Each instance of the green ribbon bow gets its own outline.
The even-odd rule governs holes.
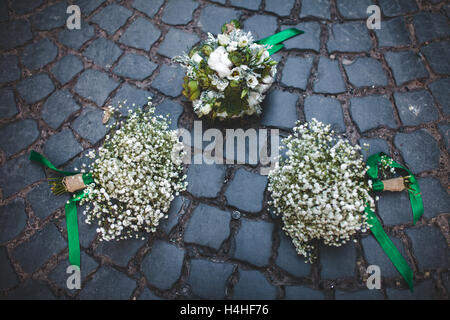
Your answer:
[[[257,44],[266,45],[271,45],[272,47],[268,50],[270,55],[274,54],[280,50],[284,47],[284,45],[280,43],[288,39],[293,37],[304,33],[304,31],[299,30],[295,28],[290,28],[285,30],[284,30],[268,37],[256,41]]]
[[[420,218],[424,211],[422,198],[420,192],[420,188],[416,179],[411,171],[397,163],[392,158],[381,152],[370,156],[366,163],[369,168],[367,174],[372,181],[372,189],[375,191],[384,191],[384,186],[382,181],[378,179],[378,166],[383,160],[391,167],[399,169],[406,172],[409,176],[409,180],[408,191],[413,213],[413,219],[414,225]],[[382,248],[393,264],[405,280],[412,292],[413,290],[413,272],[406,261],[385,232],[381,223],[369,206],[366,206],[365,211],[368,215],[368,223],[372,225],[371,230],[374,236]]]
[[[68,237],[69,259],[70,264],[80,267],[80,249],[78,228],[77,213],[76,203],[82,199],[87,195],[87,191],[78,191],[65,205],[65,210],[67,231]],[[48,168],[65,176],[70,176],[75,175],[78,173],[59,170],[46,158],[38,152],[32,150],[29,157],[30,160],[41,164]],[[87,185],[93,183],[93,176],[89,173],[84,173],[82,176],[84,184]]]

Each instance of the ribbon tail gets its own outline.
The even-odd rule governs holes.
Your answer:
[[[264,38],[257,41],[255,42],[262,45],[269,45],[274,46],[270,49],[269,50],[269,54],[271,55],[277,52],[283,48],[285,46],[279,44],[284,41],[295,36],[305,33],[304,32],[295,28],[289,28],[265,38]]]
[[[413,272],[409,265],[390,239],[385,232],[380,222],[374,213],[370,209],[368,206],[365,210],[368,214],[368,223],[373,226],[371,228],[372,233],[379,244],[385,253],[402,276],[408,285],[412,292],[414,288],[413,281]]]
[[[66,203],[65,208],[66,222],[68,238],[69,257],[69,261],[71,265],[75,265],[80,267],[80,249],[78,227],[76,201],[75,199],[71,199]]]
[[[56,172],[63,174],[65,176],[69,176],[74,175],[77,173],[64,171],[58,169],[46,158],[41,154],[33,150],[30,153],[29,160],[36,162],[43,165],[48,168]]]

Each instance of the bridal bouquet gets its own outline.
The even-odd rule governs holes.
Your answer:
[[[183,87],[183,93],[193,104],[194,112],[200,117],[207,115],[221,119],[240,117],[244,115],[260,114],[263,110],[260,105],[264,98],[264,94],[270,87],[274,80],[277,62],[271,59],[269,50],[272,46],[265,44],[259,44],[255,42],[251,33],[242,31],[239,22],[234,20],[222,27],[222,33],[216,37],[208,32],[208,38],[199,45],[190,50],[189,54],[174,57],[173,60],[180,63],[186,70]]]
[[[326,245],[339,246],[350,240],[351,236],[360,231],[365,232],[369,227],[367,222],[366,203],[374,209],[374,201],[370,195],[371,184],[365,177],[367,168],[359,151],[360,147],[351,145],[348,141],[335,137],[333,131],[327,126],[313,119],[311,123],[298,126],[294,128],[294,134],[283,140],[287,150],[286,154],[287,158],[280,161],[269,175],[269,188],[272,198],[270,202],[277,214],[281,214],[284,224],[283,229],[292,239],[298,253],[305,256],[311,263],[315,258],[313,253],[314,247],[312,240],[321,239]]]
[[[89,223],[95,219],[99,222],[97,232],[102,234],[102,240],[123,239],[138,236],[139,232],[154,232],[162,218],[167,218],[167,213],[174,195],[185,189],[186,185],[183,181],[182,170],[183,146],[174,130],[168,130],[168,124],[165,118],[154,116],[154,109],[149,101],[150,108],[146,110],[138,110],[130,113],[126,120],[112,125],[113,133],[106,136],[105,141],[96,154],[93,150],[88,154],[89,158],[94,159],[92,167],[89,171],[92,177],[92,181],[85,190],[86,195],[79,204],[87,203],[84,213],[87,217],[86,222]]]

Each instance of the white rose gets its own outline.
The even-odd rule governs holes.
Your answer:
[[[204,59],[197,53],[195,53],[192,57],[191,59],[196,63],[198,64]]]
[[[228,35],[222,34],[220,34],[217,36],[219,44],[222,46],[226,46],[230,43],[230,39]]]
[[[230,80],[239,80],[241,78],[242,74],[242,69],[240,67],[236,67],[232,69],[230,74],[227,78]]]
[[[257,78],[253,75],[248,75],[246,79],[247,84],[250,88],[254,89],[258,84],[258,82]]]
[[[224,47],[219,46],[219,47],[214,50],[210,55],[208,61],[208,66],[212,69],[218,73],[219,77],[223,78],[228,76],[231,72],[232,62],[229,60],[228,55]]]

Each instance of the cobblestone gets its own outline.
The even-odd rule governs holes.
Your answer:
[[[74,76],[83,70],[83,64],[81,60],[77,57],[73,55],[66,55],[58,62],[54,65],[51,71],[56,78],[61,84],[65,84],[71,80],[72,80]]]
[[[284,67],[282,76],[281,81],[284,85],[299,88],[305,90],[307,85],[307,81],[309,77],[313,62],[313,57],[307,57],[303,58],[299,57],[292,57],[287,60]]]
[[[256,271],[248,271],[240,269],[239,272],[240,278],[234,289],[233,299],[242,300],[270,300],[276,298],[276,288],[271,285],[264,276],[260,272]]]
[[[420,59],[417,55],[410,51],[401,51],[399,52],[386,52],[385,55],[386,60],[393,73],[397,85],[401,85],[409,81],[425,77],[429,75]]]
[[[274,90],[268,94],[263,105],[263,112],[261,120],[261,124],[267,126],[276,127],[289,130],[295,126],[296,119],[298,118],[297,114],[296,105],[298,98],[295,94],[290,93],[277,90]]]
[[[88,46],[84,52],[84,56],[91,60],[96,64],[108,70],[112,65],[119,57],[123,52],[115,43],[111,41],[104,38],[98,38]]]
[[[363,155],[365,161],[371,155],[376,153],[383,152],[388,155],[390,155],[389,146],[386,141],[382,139],[376,138],[366,139],[364,138],[359,140],[360,143],[359,143],[362,149],[361,151]],[[367,144],[370,145],[366,148],[363,144]]]
[[[5,298],[7,300],[54,300],[55,298],[48,287],[43,281],[28,279],[20,286],[7,294]]]
[[[405,289],[387,288],[386,293],[390,300],[431,300],[433,297],[433,285],[431,280],[427,280],[414,287],[414,293],[409,290]]]
[[[48,39],[44,39],[40,41],[29,45],[24,49],[21,58],[21,60],[25,67],[32,70],[34,69],[38,69],[43,67],[55,59],[58,53],[58,49],[52,41]]]
[[[12,287],[18,284],[19,283],[18,278],[11,264],[7,255],[7,251],[5,247],[0,247],[0,271],[2,275],[0,279],[0,290],[4,290]]]
[[[243,29],[246,31],[251,31],[255,39],[261,39],[269,36],[275,33],[277,26],[277,18],[270,16],[258,15],[254,15],[249,18],[244,22]]]
[[[92,144],[95,144],[99,141],[104,138],[108,130],[105,125],[102,125],[103,111],[97,108],[89,106],[84,108],[82,112],[78,118],[73,122],[73,127],[78,134],[82,137],[87,140]]]
[[[322,267],[321,270],[321,277],[325,279],[333,279],[337,278],[350,277],[354,276],[356,265],[356,249],[354,244],[350,242],[340,247],[333,247],[322,245],[320,248],[320,262]],[[339,265],[339,268],[336,268],[336,265]]]
[[[399,17],[381,22],[383,23],[383,27],[379,29],[374,30],[376,34],[378,39],[378,43],[380,47],[387,47],[402,46],[410,44],[411,40],[408,32],[403,18]]]
[[[380,290],[372,289],[374,290],[361,290],[353,292],[349,292],[337,290],[335,294],[335,295],[336,300],[384,300],[384,296]]]
[[[385,225],[406,224],[412,222],[412,218],[410,201],[407,192],[395,193],[387,192],[380,195],[380,199],[378,203],[378,211]]]
[[[50,137],[44,147],[44,152],[45,154],[55,166],[59,166],[65,163],[74,157],[83,150],[82,146],[78,143],[70,129],[63,129],[62,131]]]
[[[13,116],[17,114],[18,112],[17,106],[15,102],[14,96],[14,92],[11,89],[7,88],[2,88],[4,89],[0,89],[0,118],[8,118]]]
[[[450,74],[450,66],[447,59],[450,53],[450,41],[446,40],[448,41],[434,42],[422,48],[422,51],[427,59],[430,65],[434,72],[441,74]]]
[[[189,23],[192,19],[193,11],[198,7],[198,3],[191,0],[169,0],[165,8],[164,13],[162,17],[162,21],[168,24],[177,25],[183,25]]]
[[[370,37],[368,33],[366,24],[362,22],[347,22],[340,24],[334,24],[329,31],[330,35],[327,45],[328,51],[331,52],[337,51],[342,52],[359,52],[368,51],[372,47],[372,43]]]
[[[418,178],[418,182],[421,190],[421,194],[423,199],[424,209],[424,217],[429,219],[437,216],[441,213],[448,212],[450,205],[450,197],[437,179],[430,177],[426,177],[422,178]]]
[[[167,95],[174,97],[178,96],[181,93],[183,80],[185,72],[180,66],[170,66],[165,64],[160,68],[160,72],[159,74],[152,83],[152,87],[158,90]]]
[[[393,108],[389,100],[384,96],[368,96],[366,97],[355,97],[350,100],[350,107],[351,115],[361,131],[363,132],[382,126],[393,128],[397,127],[394,117],[394,113]]]
[[[286,286],[285,289],[285,299],[288,300],[324,300],[325,298],[324,294],[320,291],[303,286]]]
[[[433,98],[427,91],[421,90],[419,91],[412,91],[404,93],[394,93],[394,97],[401,121],[406,125],[420,125],[418,124],[434,121],[438,119],[438,113],[434,105]]]
[[[306,22],[300,23],[294,26],[282,26],[280,30],[284,30],[293,27],[298,29],[304,31],[304,33],[298,37],[291,38],[284,42],[283,43],[287,49],[310,49],[318,52],[320,48],[320,23],[312,21],[310,22]]]
[[[14,154],[28,146],[34,142],[39,136],[39,132],[36,121],[30,119],[27,119],[12,123],[0,129],[0,147],[6,154],[6,156],[10,156]]]
[[[187,175],[188,188],[187,191],[197,197],[201,197],[212,198],[216,197],[222,186],[225,175],[225,169],[222,165],[212,164],[214,165],[202,164],[191,164],[188,170]],[[194,181],[202,181],[202,183],[197,185]]]
[[[345,125],[341,105],[339,101],[335,99],[316,95],[308,96],[305,100],[305,117],[308,122],[312,120],[313,118],[326,124],[330,124],[333,130],[337,132],[345,132]]]
[[[0,238],[0,243],[4,243],[14,238],[20,234],[26,225],[27,217],[25,210],[25,206],[24,202],[22,198],[16,198],[11,202],[7,204],[0,207],[0,231],[1,229]]]
[[[131,47],[148,51],[154,42],[160,37],[161,33],[152,23],[147,20],[143,18],[138,18],[133,22],[123,34],[120,38],[120,42],[125,45]]]
[[[133,256],[135,256],[138,249],[142,247],[146,243],[141,239],[125,239],[127,240],[115,241],[102,241],[97,248],[96,252],[98,255],[107,256],[116,264],[122,266],[126,266]]]
[[[51,214],[58,209],[64,207],[64,205],[70,198],[68,194],[64,194],[59,196],[54,196],[51,191],[50,185],[46,182],[43,182],[36,187],[27,194],[27,199],[30,203],[32,208],[35,215],[41,219],[45,219]]]
[[[65,25],[67,17],[67,13],[66,12],[67,8],[67,4],[65,2],[61,2],[50,6],[31,17],[31,21],[34,28],[40,30],[50,30]]]
[[[59,41],[66,46],[77,50],[81,48],[81,46],[94,36],[95,31],[93,26],[86,24],[83,19],[81,22],[81,29],[72,29],[74,30],[65,29],[60,32],[58,36]]]
[[[9,82],[17,80],[20,78],[20,70],[18,66],[18,59],[16,56],[10,55],[2,55],[0,58],[0,82]]]
[[[441,107],[445,116],[449,116],[450,114],[450,93],[448,89],[450,86],[450,78],[445,78],[443,79],[437,80],[431,83],[429,86],[433,95]]]
[[[226,292],[226,283],[233,270],[232,264],[211,262],[207,260],[197,259],[193,259],[191,262],[191,268],[188,281],[194,294],[197,296],[208,299],[224,299]],[[205,275],[209,275],[206,278]]]
[[[357,87],[370,86],[383,86],[387,85],[388,81],[387,77],[383,70],[380,62],[374,59],[370,58],[359,58],[349,65],[344,66],[346,72],[349,78],[350,83]]]
[[[337,93],[345,91],[345,84],[339,69],[337,61],[330,60],[322,56],[319,61],[318,68],[318,79],[314,83],[313,92],[333,93]]]
[[[42,119],[50,126],[55,129],[59,127],[69,116],[80,109],[80,107],[75,101],[71,93],[67,89],[63,89],[54,92],[47,100],[44,104],[41,115]]]
[[[368,17],[367,10],[369,6],[374,4],[374,1],[370,0],[337,0],[337,8],[340,14],[346,19],[364,19]]]
[[[221,32],[221,28],[224,22],[222,21],[229,21],[233,19],[238,19],[240,15],[236,10],[229,8],[225,8],[212,5],[208,5],[203,9],[199,19],[198,26],[205,32],[210,32],[213,34],[217,34]]]
[[[152,1],[142,0],[135,0],[132,2],[132,6],[136,9],[143,12],[150,17],[152,17],[157,13],[164,1],[165,0],[156,0]]]
[[[167,99],[164,100],[164,101],[156,106],[155,114],[159,115],[168,116],[171,122],[169,127],[171,128],[169,129],[176,129],[178,126],[178,121],[180,117],[183,112],[183,107],[179,104],[171,100]]]
[[[302,5],[300,13],[300,18],[308,17],[309,16],[327,19],[330,19],[330,1],[328,0],[304,0],[303,2],[302,0]]]
[[[280,16],[286,16],[290,15],[290,13],[294,5],[295,1],[296,0],[286,0],[281,2],[276,0],[266,0],[265,3],[265,11],[272,12]]]
[[[78,79],[78,81],[74,88],[77,93],[83,97],[90,100],[94,101],[98,106],[102,106],[108,96],[118,85],[118,83],[107,75],[108,74],[96,70],[90,69],[83,72]]]
[[[404,0],[394,1],[384,0],[380,0],[379,3],[381,7],[383,14],[387,16],[397,16],[417,11],[418,8],[416,2],[413,0]]]
[[[145,57],[141,55],[135,54],[130,53],[123,56],[117,65],[114,69],[114,71],[117,75],[141,81],[150,76],[157,67],[157,65],[149,60]]]
[[[191,48],[200,40],[198,36],[184,31],[172,28],[166,35],[164,40],[161,44],[159,48],[158,53],[163,55],[169,58],[171,58],[175,56],[180,55],[184,52],[188,52],[190,48]]]
[[[311,268],[311,264],[305,263],[305,259],[303,257],[299,256],[290,238],[282,232],[280,232],[280,245],[279,245],[277,258],[275,263],[284,270],[297,277],[304,277],[309,275]],[[292,292],[293,296],[297,293]]]
[[[46,73],[40,73],[32,76],[23,80],[17,85],[17,89],[19,93],[26,103],[31,104],[36,102],[42,99],[51,93],[55,88],[53,83]]]
[[[92,18],[92,22],[96,23],[110,35],[114,34],[120,27],[124,25],[127,20],[132,14],[132,12],[122,6],[121,6],[114,3],[109,5],[103,9]]]
[[[445,37],[450,35],[450,28],[448,24],[448,19],[444,16],[440,14],[436,14],[425,12],[421,12],[414,16],[413,20],[417,39],[421,43],[435,39]]]
[[[32,39],[32,36],[29,21],[23,20],[15,20],[11,22],[4,22],[0,24],[0,47],[3,49],[11,49],[21,45]]]

